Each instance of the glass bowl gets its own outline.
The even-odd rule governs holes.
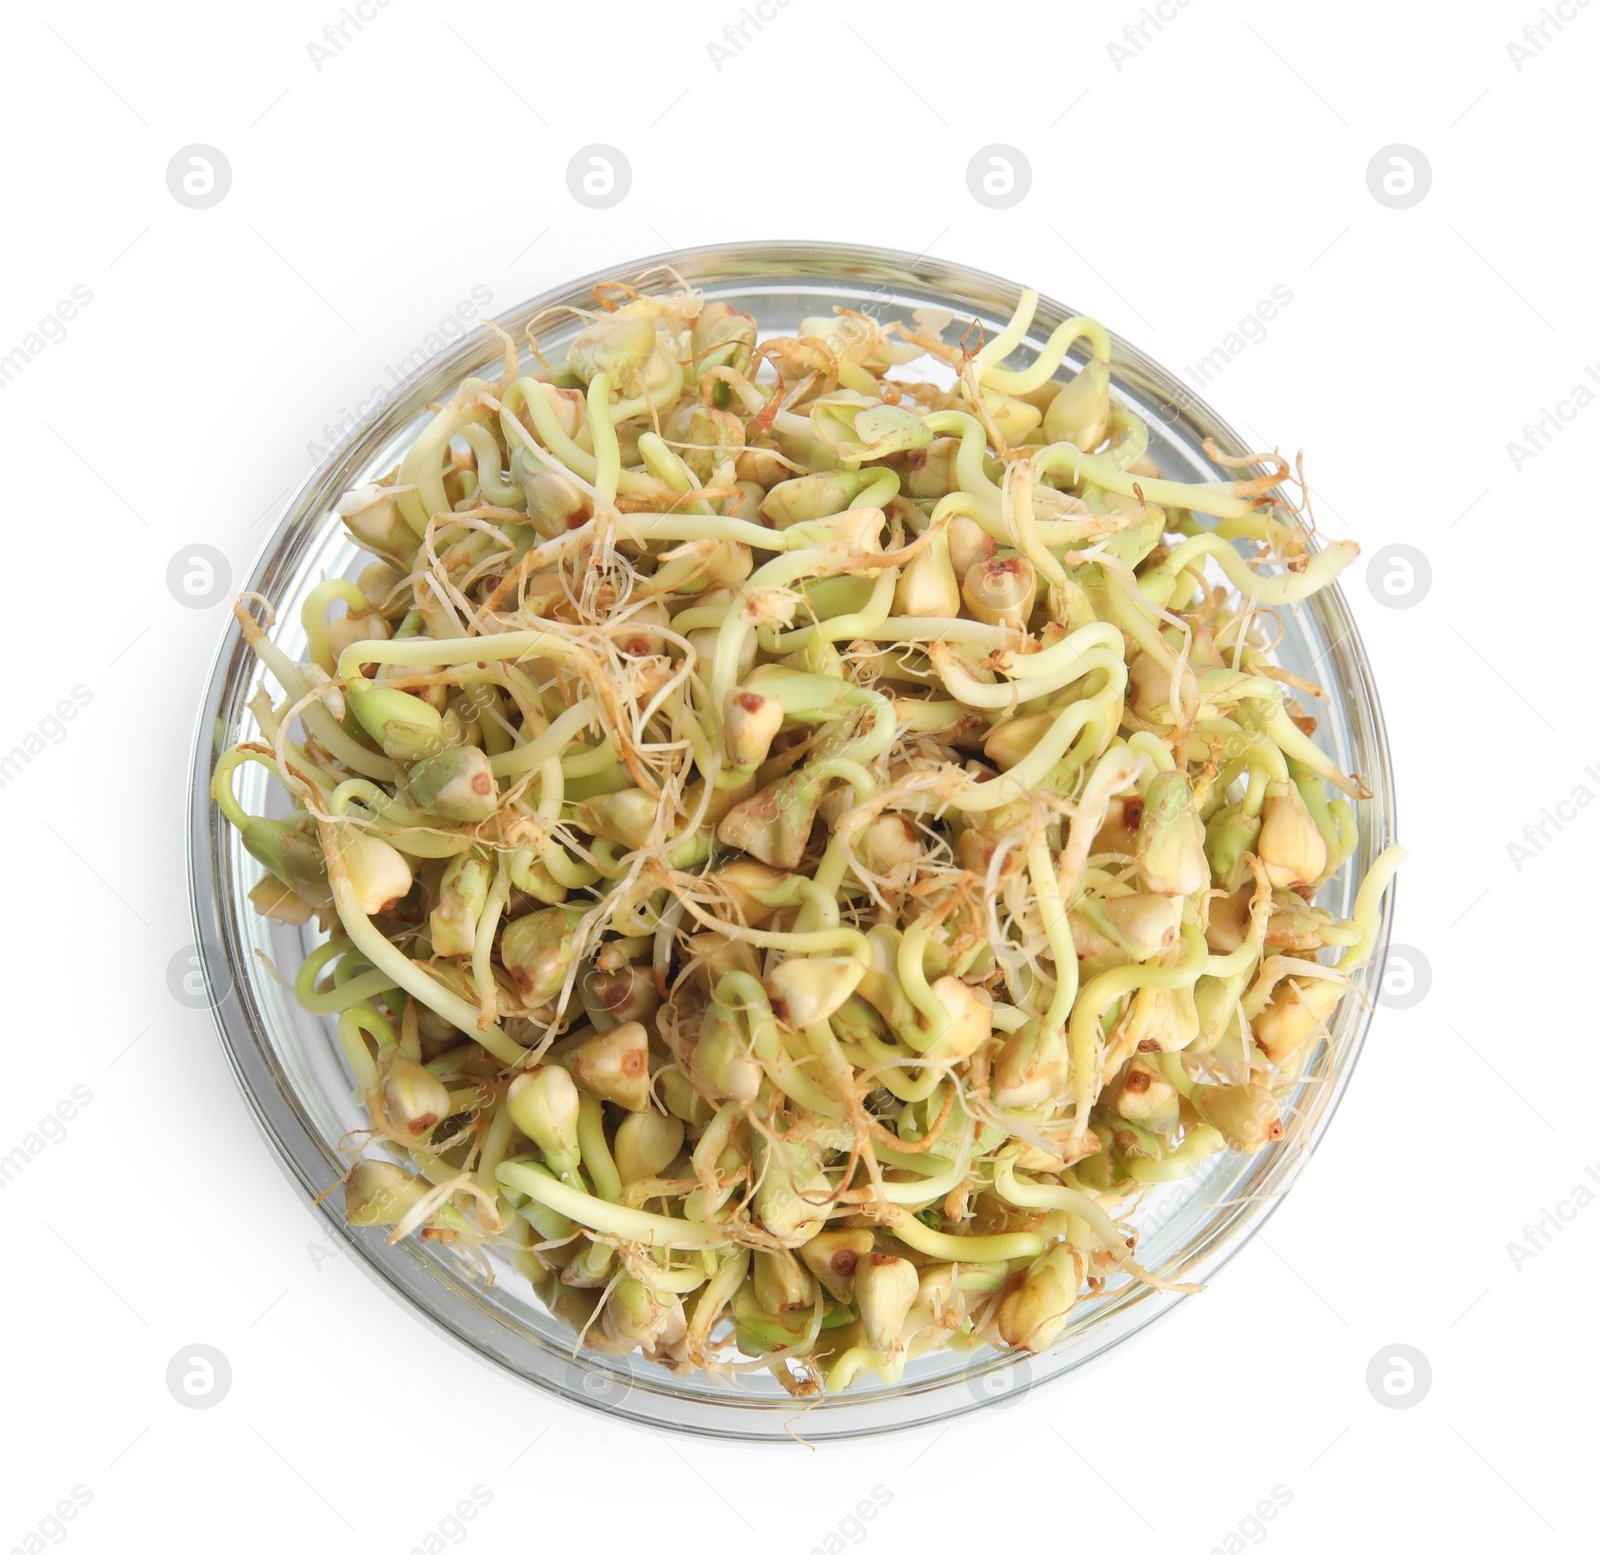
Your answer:
[[[205,686],[190,781],[190,878],[196,941],[224,1049],[253,1113],[291,1179],[382,1286],[463,1345],[533,1386],[634,1422],[715,1437],[788,1441],[791,1425],[812,1441],[847,1439],[946,1420],[1062,1377],[1105,1356],[1186,1299],[1133,1283],[1079,1304],[1067,1329],[1047,1354],[934,1354],[911,1364],[894,1386],[866,1380],[839,1397],[802,1407],[762,1369],[730,1377],[675,1376],[651,1361],[572,1354],[573,1334],[544,1312],[528,1285],[507,1266],[487,1285],[453,1252],[413,1238],[389,1247],[382,1231],[346,1227],[334,1186],[346,1170],[339,1140],[364,1124],[329,1021],[304,1013],[264,959],[293,974],[317,935],[258,917],[244,896],[261,872],[208,798],[209,771],[224,746],[257,734],[247,703],[263,676],[231,623]],[[889,250],[797,243],[717,246],[657,256],[551,290],[498,320],[517,339],[534,316],[561,304],[593,307],[595,283],[624,278],[646,293],[672,290],[677,277],[756,316],[763,336],[794,330],[800,320],[845,305],[887,322],[930,306],[980,320],[990,339],[1011,315],[1021,288],[986,273]],[[1215,1154],[1194,1179],[1153,1190],[1129,1218],[1141,1228],[1141,1260],[1171,1280],[1209,1282],[1271,1215],[1328,1126],[1364,1043],[1388,940],[1394,891],[1385,900],[1379,941],[1304,1078],[1282,1143],[1258,1155]],[[364,562],[332,511],[341,494],[390,470],[440,400],[467,374],[499,375],[503,340],[482,328],[422,366],[322,461],[293,497],[243,586],[269,599],[277,615],[272,637],[296,661],[306,657],[298,607],[321,577],[353,575]],[[1283,617],[1279,662],[1327,689],[1317,738],[1345,771],[1361,773],[1373,796],[1359,803],[1360,849],[1320,900],[1347,916],[1356,883],[1395,831],[1390,764],[1379,703],[1354,621],[1338,587],[1328,587]],[[1165,473],[1181,481],[1227,478],[1202,450],[1207,437],[1225,454],[1251,451],[1221,418],[1139,350],[1115,339],[1114,390],[1151,426],[1150,451]],[[251,813],[269,812],[271,777],[250,763],[237,772],[240,800]],[[1076,311],[1044,298],[1024,346],[1037,351],[1052,328]],[[540,337],[557,359],[577,320]]]

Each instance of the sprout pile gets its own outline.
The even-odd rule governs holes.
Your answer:
[[[385,479],[347,494],[337,511],[371,565],[313,587],[302,611],[308,659],[296,664],[272,641],[268,602],[245,595],[235,614],[271,681],[250,702],[257,734],[221,756],[212,793],[264,873],[249,895],[259,913],[326,933],[292,978],[304,1008],[330,1017],[369,1125],[350,1141],[347,1219],[448,1245],[487,1277],[506,1259],[591,1349],[714,1374],[765,1368],[796,1398],[822,1398],[941,1349],[1042,1351],[1062,1335],[1077,1302],[1125,1279],[1186,1292],[1140,1264],[1128,1215],[1148,1187],[1193,1175],[1213,1153],[1271,1147],[1353,973],[1371,953],[1399,848],[1380,854],[1339,920],[1317,898],[1355,853],[1361,785],[1314,742],[1320,689],[1274,663],[1282,618],[1356,556],[1349,542],[1315,547],[1303,479],[1277,454],[1207,455],[1232,478],[1187,485],[1161,476],[1143,422],[1112,394],[1109,336],[1087,317],[1064,322],[1025,365],[1009,365],[1036,317],[1032,291],[994,339],[930,309],[891,325],[845,309],[763,342],[754,319],[669,277],[661,294],[600,287],[561,366],[506,336],[503,374],[463,381]],[[289,794],[276,818],[245,814],[234,787],[241,763],[263,764]]]

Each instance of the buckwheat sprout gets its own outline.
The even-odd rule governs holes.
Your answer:
[[[1308,508],[1290,499],[1285,460],[1210,453],[1225,479],[1169,482],[1150,464],[1148,428],[1112,393],[1110,336],[1093,320],[1068,320],[1020,367],[1038,296],[976,350],[847,316],[762,342],[754,319],[690,290],[649,297],[627,288],[583,322],[564,363],[460,384],[383,480],[349,493],[335,509],[374,565],[312,587],[301,614],[309,662],[293,663],[241,599],[235,616],[270,682],[212,776],[215,803],[265,873],[249,892],[257,911],[323,934],[289,979],[304,1009],[329,1019],[369,1127],[351,1136],[348,1217],[427,1237],[487,1276],[505,1259],[584,1344],[723,1375],[764,1367],[795,1396],[896,1381],[932,1350],[1054,1343],[1097,1268],[1183,1292],[1138,1267],[1119,1222],[1149,1185],[1195,1177],[1218,1151],[1271,1149],[1355,971],[1371,955],[1400,849],[1387,848],[1357,887],[1348,921],[1314,904],[1356,853],[1359,778],[1341,773],[1315,739],[1317,687],[1275,665],[1258,613],[1300,604],[1336,579],[1356,548],[1310,549]],[[261,765],[291,795],[282,817],[249,815],[232,785],[245,764]],[[922,352],[957,372],[953,393],[915,379]]]
[[[1149,434],[1147,425],[1123,407],[1113,405],[1108,418],[1113,441],[1106,455],[1121,471],[1133,470],[1145,457],[1148,449]],[[1098,367],[1098,362],[1091,365]]]
[[[377,1067],[363,1040],[363,1034],[371,1034],[381,1056],[396,1045],[392,1028],[371,1005],[358,1005],[342,1012],[337,1024],[338,1039],[363,1093],[373,1093],[379,1084]]]
[[[646,1248],[714,1248],[728,1245],[725,1229],[708,1223],[680,1220],[611,1203],[509,1160],[496,1169],[497,1180],[575,1221],[594,1230]]]
[[[469,422],[462,426],[458,434],[469,447],[474,457],[474,467],[478,483],[478,495],[487,502],[508,507],[522,507],[524,496],[519,485],[506,479],[502,467],[503,454],[489,427],[479,422]]]
[[[1119,635],[1116,647],[1095,645],[1076,650],[1064,658],[1051,657],[1043,672],[1029,661],[1055,654],[1052,648],[1024,659],[997,655],[1007,661],[997,667],[1016,673],[1017,679],[989,684],[982,683],[969,673],[953,650],[943,643],[930,644],[928,657],[948,693],[965,707],[994,710],[1011,709],[1024,702],[1053,697],[1072,683],[1097,670],[1113,671],[1124,667]]]
[[[1241,726],[1232,719],[1219,718],[1199,721],[1193,726],[1192,735],[1226,762],[1238,762],[1249,771],[1248,787],[1242,802],[1245,813],[1253,816],[1260,813],[1268,784],[1289,782],[1289,766],[1283,751],[1266,733]]]
[[[495,779],[506,779],[541,770],[554,760],[563,780],[569,771],[568,760],[562,760],[562,753],[579,734],[592,727],[599,717],[599,708],[595,702],[585,699],[569,707],[554,719],[545,730],[508,751],[490,759],[490,766]],[[604,771],[614,763],[608,761],[597,769]],[[586,774],[580,769],[570,775],[580,777]],[[609,743],[605,754],[611,755]]]
[[[1038,478],[1035,468],[1027,459],[1020,459],[1009,467],[1002,493],[1002,522],[1009,521],[1018,548],[1049,582],[1058,585],[1066,583],[1067,576],[1062,564],[1049,550],[1041,537],[1034,509],[1034,492]]]
[[[1110,336],[1097,321],[1079,316],[1066,321],[1055,329],[1035,360],[1028,368],[1018,371],[1007,371],[996,366],[984,366],[979,373],[979,382],[1008,395],[1021,396],[1045,387],[1062,365],[1069,349],[1081,339],[1088,339],[1093,360],[1109,364],[1111,359]],[[990,358],[996,362],[1002,360],[1022,339],[1037,303],[1037,294],[1027,294],[1033,297],[1033,306],[1028,308],[1026,321],[1007,347]],[[1006,337],[1002,334],[995,342],[996,347],[1003,345]],[[1024,317],[1020,305],[1016,318]]]
[[[296,974],[293,986],[297,1000],[309,1013],[323,1015],[337,1014],[397,987],[388,974],[376,968],[341,981],[336,974],[332,989],[318,989],[315,979],[331,959],[340,958],[345,961],[350,960],[348,944],[341,944],[338,939],[331,939],[311,953]]]
[[[985,518],[998,524],[1002,508],[1002,490],[985,472],[984,463],[988,450],[986,429],[978,418],[964,411],[937,411],[923,417],[923,423],[931,432],[958,435],[960,443],[952,465],[958,492],[970,500],[961,507],[962,512],[982,523]]]
[[[330,674],[334,669],[333,656],[330,650],[330,635],[325,615],[326,607],[336,599],[345,601],[352,617],[369,609],[364,591],[352,583],[342,579],[331,579],[316,585],[308,594],[300,613],[311,661]]]
[[[329,875],[337,914],[349,939],[376,969],[391,977],[396,987],[404,990],[443,1019],[471,1036],[502,1062],[518,1065],[526,1052],[496,1024],[481,1025],[478,1009],[432,976],[393,944],[364,910],[340,844],[329,835],[333,829],[322,822],[323,845],[329,859]]]
[[[1209,533],[1187,539],[1141,579],[1141,589],[1157,603],[1165,604],[1176,579],[1202,557],[1214,558],[1229,582],[1264,608],[1275,608],[1303,600],[1329,584],[1353,562],[1359,550],[1352,541],[1338,541],[1310,558],[1301,571],[1285,572],[1269,578],[1254,572],[1231,544]]]
[[[1359,886],[1351,917],[1359,938],[1347,948],[1338,963],[1339,970],[1349,973],[1366,963],[1375,944],[1378,930],[1381,900],[1391,881],[1408,857],[1406,849],[1392,843],[1380,853]]]
[[[594,453],[582,447],[571,437],[558,419],[544,384],[532,378],[522,377],[516,380],[500,402],[500,420],[506,436],[515,438],[536,460],[558,462],[568,475],[574,475],[591,484],[595,479],[597,463]],[[517,415],[524,408],[533,424],[532,434],[523,426]]]
[[[1026,1207],[1065,1211],[1086,1223],[1100,1247],[1134,1278],[1157,1289],[1185,1294],[1196,1294],[1202,1287],[1191,1284],[1168,1282],[1149,1273],[1132,1257],[1127,1239],[1118,1232],[1104,1208],[1087,1193],[1054,1184],[1030,1182],[1017,1177],[1015,1171],[1016,1149],[1003,1150],[996,1159],[993,1170],[995,1190],[1007,1202]]]
[[[1189,926],[1183,932],[1184,951],[1181,960],[1171,967],[1152,967],[1148,963],[1119,967],[1103,972],[1084,986],[1073,1006],[1068,1032],[1073,1092],[1077,1105],[1074,1121],[1074,1137],[1081,1142],[1087,1132],[1093,1096],[1099,1085],[1104,1014],[1112,1004],[1141,989],[1172,990],[1191,987],[1204,972],[1208,956],[1206,940],[1196,927]]]
[[[1364,791],[1358,779],[1343,773],[1290,718],[1285,708],[1282,688],[1277,682],[1258,676],[1241,676],[1232,671],[1222,670],[1201,678],[1200,689],[1211,701],[1225,695],[1237,702],[1246,701],[1265,704],[1256,709],[1264,728],[1286,758],[1294,760],[1344,792],[1362,798]]]
[[[1069,927],[1066,908],[1047,840],[1041,831],[1029,841],[1027,852],[1029,875],[1051,953],[1055,977],[1055,986],[1043,1018],[1048,1029],[1063,1033],[1078,994],[1079,978],[1078,956]]]
[[[389,759],[350,736],[319,701],[305,706],[302,711],[308,730],[328,751],[333,758],[359,774],[381,781],[394,781],[400,771]],[[291,700],[299,703],[310,697],[313,688],[306,675],[266,637],[249,612],[246,600],[257,596],[241,596],[233,608],[247,643]],[[268,625],[272,624],[269,608]]]
[[[621,473],[621,454],[610,404],[611,378],[606,371],[595,372],[588,389],[588,425],[594,448],[595,473],[593,478],[597,503],[608,507],[615,503]]]
[[[398,482],[406,488],[398,497],[399,510],[419,539],[433,515],[451,508],[450,498],[446,489],[444,467],[449,457],[450,441],[474,415],[474,402],[480,388],[487,387],[478,380],[468,379],[459,389],[448,405],[442,408],[401,460]]]
[[[1259,482],[1224,482],[1195,485],[1136,475],[1121,469],[1110,455],[1087,453],[1073,443],[1050,444],[1033,457],[1035,468],[1041,477],[1058,473],[1074,485],[1090,483],[1116,495],[1164,508],[1180,508],[1224,518],[1241,518],[1251,514],[1259,500],[1268,500],[1258,494]]]

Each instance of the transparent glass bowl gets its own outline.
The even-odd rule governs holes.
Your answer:
[[[546,1314],[522,1278],[505,1267],[488,1286],[455,1254],[414,1238],[386,1247],[382,1231],[346,1227],[336,1191],[319,1210],[381,1284],[456,1340],[533,1386],[640,1423],[717,1437],[785,1441],[791,1424],[813,1441],[877,1434],[954,1417],[1097,1362],[1184,1299],[1131,1283],[1079,1306],[1061,1339],[1047,1354],[934,1355],[913,1363],[895,1386],[868,1381],[805,1411],[762,1369],[731,1378],[679,1377],[639,1357],[572,1356],[573,1334]],[[222,1042],[251,1109],[299,1192],[320,1199],[344,1174],[339,1139],[363,1124],[330,1022],[304,1013],[262,957],[291,976],[317,936],[258,917],[244,896],[261,872],[208,798],[209,771],[223,747],[257,733],[246,702],[263,677],[232,624],[212,666],[200,715],[190,785],[190,876],[196,939]],[[990,339],[1015,309],[1018,285],[941,261],[884,250],[797,243],[718,246],[661,256],[570,283],[501,316],[500,323],[518,340],[533,317],[556,304],[593,307],[595,283],[622,278],[648,293],[672,290],[676,276],[755,315],[763,336],[792,332],[800,320],[845,305],[887,322],[930,306],[980,320]],[[1393,892],[1388,894],[1379,943],[1311,1066],[1281,1144],[1255,1156],[1213,1155],[1196,1178],[1152,1191],[1135,1214],[1144,1262],[1170,1279],[1209,1282],[1267,1219],[1328,1127],[1364,1042],[1388,938]],[[244,585],[273,602],[276,642],[297,661],[306,655],[298,608],[322,576],[353,575],[365,561],[332,511],[342,493],[390,470],[440,401],[468,374],[498,377],[504,344],[484,329],[423,366],[313,472],[292,499]],[[1279,661],[1327,689],[1317,737],[1344,770],[1361,774],[1373,796],[1359,803],[1359,852],[1321,901],[1348,914],[1356,883],[1395,830],[1389,756],[1372,675],[1346,602],[1334,586],[1284,616]],[[1250,451],[1229,426],[1163,369],[1116,339],[1114,389],[1151,426],[1151,454],[1170,477],[1199,480],[1226,477],[1202,452],[1207,436],[1226,454]],[[252,763],[238,769],[239,798],[251,813],[269,813],[277,802],[264,769]],[[1044,298],[1025,346],[1033,351],[1072,310]],[[559,361],[575,322],[540,334],[547,355]]]

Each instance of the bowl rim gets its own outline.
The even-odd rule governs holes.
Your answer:
[[[251,657],[230,616],[210,661],[191,751],[186,832],[190,903],[196,946],[220,1043],[253,1118],[287,1177],[315,1204],[325,1226],[383,1289],[483,1362],[549,1395],[638,1426],[748,1443],[790,1439],[784,1425],[803,1412],[819,1429],[800,1428],[812,1441],[843,1441],[930,1426],[1041,1388],[1058,1386],[1171,1314],[1184,1298],[1144,1290],[1107,1316],[1115,1332],[1046,1376],[985,1395],[954,1372],[917,1384],[840,1397],[809,1413],[803,1404],[695,1396],[646,1382],[636,1391],[677,1401],[688,1413],[629,1409],[592,1384],[596,1376],[618,1371],[614,1359],[572,1361],[563,1379],[531,1374],[511,1355],[512,1340],[549,1345],[478,1301],[411,1240],[390,1249],[377,1233],[348,1226],[330,1200],[327,1145],[305,1116],[283,1072],[268,1056],[265,1032],[244,1012],[221,885],[218,824],[209,792],[222,706]],[[614,279],[671,271],[714,296],[717,283],[767,275],[778,282],[901,281],[925,290],[983,292],[985,306],[1012,305],[1025,289],[1001,276],[958,263],[887,248],[809,240],[710,244],[613,264],[548,289],[494,316],[504,329]],[[454,387],[488,348],[493,335],[483,323],[419,366],[330,447],[284,500],[240,587],[267,596],[325,521],[334,480],[417,400],[425,385]],[[1374,989],[1387,953],[1396,897],[1393,884],[1384,895],[1374,952],[1341,1007],[1341,1029],[1319,1055],[1334,1071],[1302,1135],[1303,1147],[1287,1166],[1293,1175],[1267,1201],[1235,1205],[1197,1253],[1209,1280],[1264,1228],[1320,1144],[1350,1085],[1375,1012]],[[1345,690],[1354,691],[1376,762],[1363,776],[1371,789],[1380,836],[1362,828],[1364,852],[1394,837],[1393,768],[1381,703],[1354,615],[1336,582],[1315,598],[1338,625]],[[1220,442],[1244,450],[1250,447],[1210,405],[1144,352],[1113,331],[1113,383],[1133,376]],[[947,1407],[907,1418],[899,1403],[935,1393]],[[1074,316],[1041,292],[1040,317]],[[1014,1355],[987,1367],[996,1376],[1018,1368]]]

